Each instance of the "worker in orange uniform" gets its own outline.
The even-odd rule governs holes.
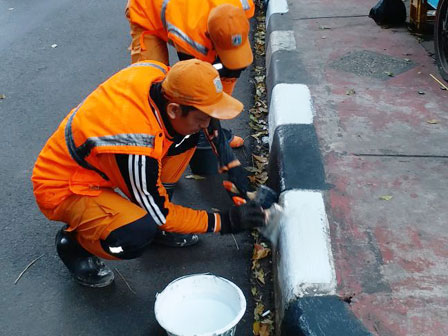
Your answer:
[[[132,63],[144,60],[156,60],[169,65],[167,43],[172,44],[177,51],[180,60],[185,60],[193,57],[217,65],[225,92],[231,95],[237,80],[240,76],[241,72],[253,62],[253,56],[248,38],[250,27],[248,20],[254,15],[254,5],[252,0],[140,0],[129,0],[126,9],[126,16],[129,20],[132,40],[130,48]],[[224,129],[225,135],[229,139],[231,147],[236,148],[241,147],[245,141],[240,137],[233,136],[229,130]]]
[[[171,203],[165,185],[172,186],[181,176],[194,152],[199,133],[202,129],[212,139],[214,131],[210,122],[212,118],[229,119],[236,117],[244,107],[240,102],[223,92],[219,74],[213,66],[200,60],[193,59],[177,63],[170,69],[163,64],[155,61],[145,61],[134,64],[122,70],[105,81],[82,102],[70,112],[47,142],[38,157],[32,173],[33,189],[37,204],[46,217],[67,224],[56,234],[56,244],[58,255],[78,283],[91,287],[105,287],[114,280],[113,271],[97,257],[108,259],[130,259],[138,257],[151,242],[156,241],[170,245],[173,241],[166,233],[176,233],[184,238],[178,247],[196,242],[191,233],[204,233],[208,232],[235,233],[264,225],[265,217],[263,211],[257,202],[251,201],[238,207],[234,206],[227,212],[217,213],[195,210]],[[219,160],[235,162],[231,149],[227,146]],[[116,192],[117,187],[122,194]]]

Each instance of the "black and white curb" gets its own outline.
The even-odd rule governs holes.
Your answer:
[[[289,19],[287,0],[269,0],[266,17],[267,30],[266,34],[267,42],[266,58],[268,101],[269,107],[270,159],[268,171],[269,176],[268,185],[280,193],[280,203],[284,208],[285,213],[282,219],[282,229],[274,255],[275,289],[277,335],[291,336],[298,335],[371,335],[349,308],[348,304],[336,296],[336,280],[327,218],[323,194],[327,188],[322,160],[317,137],[313,123],[314,110],[310,91],[307,84],[313,83],[313,79],[302,65]]]

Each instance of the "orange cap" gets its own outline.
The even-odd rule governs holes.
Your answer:
[[[237,116],[243,110],[243,104],[239,101],[227,94],[223,92],[222,84],[217,70],[209,63],[195,59],[177,62],[169,71],[162,84],[163,92],[167,99],[178,104],[192,106],[212,117],[219,119],[231,119]]]
[[[249,22],[242,8],[237,7],[230,4],[222,4],[212,9],[209,13],[207,27],[210,38],[219,57],[225,67],[232,70],[245,68],[251,64],[253,60],[253,56],[248,38],[249,31],[250,27]]]

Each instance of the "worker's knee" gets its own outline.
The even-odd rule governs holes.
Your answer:
[[[151,220],[149,215],[145,215],[145,216],[133,222],[123,226],[111,232],[106,239],[101,241],[102,248],[109,254],[120,259],[133,259],[141,256],[144,250],[152,241],[158,229],[156,224]]]

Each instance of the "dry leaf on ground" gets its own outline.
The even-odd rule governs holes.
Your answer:
[[[270,252],[270,249],[265,247],[260,244],[254,244],[253,254],[252,258],[253,260],[257,260],[262,259],[268,256]]]
[[[187,179],[202,180],[206,178],[203,176],[192,174],[193,175],[188,175],[184,177]]]
[[[432,119],[425,121],[429,124],[437,124],[440,122],[436,119]]]

